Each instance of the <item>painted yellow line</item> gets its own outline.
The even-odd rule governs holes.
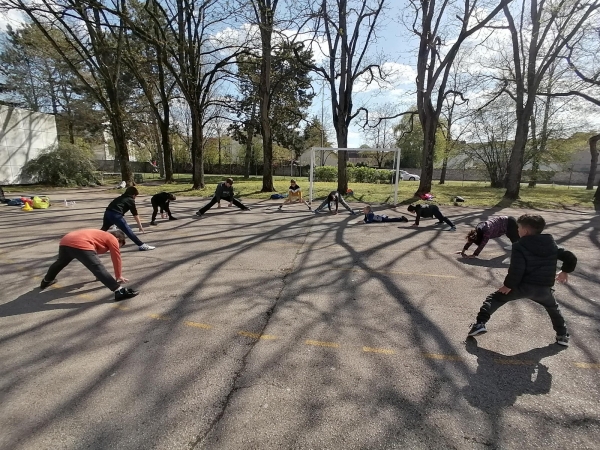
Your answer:
[[[207,324],[189,321],[184,321],[184,325],[191,327],[199,328],[204,329],[210,329],[214,328],[212,326]]]
[[[376,353],[383,354],[395,354],[396,352],[394,350],[382,348],[378,348],[366,347],[367,346],[363,347],[363,349],[364,352]]]
[[[432,353],[422,353],[425,358],[431,359],[444,360],[459,361],[463,360],[463,358],[457,355],[451,355]]]
[[[456,276],[450,275],[434,274],[410,272],[399,271],[389,270],[367,269],[360,269],[349,267],[345,268],[328,268],[331,270],[341,271],[360,272],[386,273],[393,274],[405,275],[421,277],[428,277],[441,278],[452,279],[459,278]]]
[[[148,314],[148,317],[158,320],[169,320],[171,319],[167,316],[162,315],[158,314]]]
[[[335,348],[339,348],[339,344],[332,342],[321,341],[311,340],[306,340],[305,343],[307,345],[323,347]]]
[[[121,305],[115,304],[111,305],[112,308],[126,311],[130,309],[130,308]]]
[[[265,334],[261,334],[248,332],[244,331],[241,331],[237,333],[239,335],[252,338],[255,339],[261,339],[270,340],[277,339],[277,336]]]
[[[600,369],[600,364],[596,363],[585,363],[580,362],[578,363],[574,363],[575,366],[579,368],[592,369]]]
[[[537,365],[536,361],[530,360],[522,360],[514,359],[516,360],[508,359],[494,359],[494,362],[498,364],[505,365]]]

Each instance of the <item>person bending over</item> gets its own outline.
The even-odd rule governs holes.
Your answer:
[[[370,205],[368,205],[363,208],[364,217],[363,221],[357,223],[369,223],[392,222],[408,222],[408,219],[404,216],[397,218],[392,218],[386,215],[380,215],[374,214]]]
[[[234,197],[233,184],[234,182],[232,178],[227,178],[226,180],[218,184],[213,197],[210,202],[199,210],[196,215],[200,217],[204,215],[214,204],[218,203],[218,207],[221,208],[221,199],[228,201],[230,206],[234,205],[241,209],[241,210],[248,211],[251,209],[246,206],[236,199]]]
[[[420,217],[427,218],[435,217],[439,221],[434,225],[440,225],[444,223],[444,222],[450,226],[450,231],[456,231],[456,228],[452,221],[443,215],[437,205],[424,205],[420,204],[414,205],[410,204],[407,209],[411,214],[416,214],[416,218],[415,223],[411,226],[418,227],[420,222]]]
[[[519,240],[513,244],[509,268],[502,287],[488,296],[481,307],[476,319],[467,336],[476,336],[487,332],[486,324],[494,312],[502,306],[511,301],[525,298],[530,299],[544,307],[550,318],[556,333],[556,342],[560,345],[569,346],[569,336],[566,325],[558,304],[554,296],[553,286],[556,280],[563,283],[568,283],[568,274],[575,269],[577,262],[576,256],[570,252],[558,247],[551,234],[542,234],[545,226],[545,221],[541,216],[525,214],[517,219]],[[556,275],[557,259],[563,262],[560,272]]]
[[[48,270],[40,285],[40,290],[43,290],[57,282],[56,277],[73,259],[77,259],[101,282],[114,293],[114,300],[118,301],[134,297],[140,293],[132,289],[121,287],[119,283],[130,281],[122,276],[122,265],[120,249],[125,243],[125,234],[122,230],[106,231],[91,229],[84,229],[71,232],[65,235],[59,243],[58,257]],[[98,254],[110,253],[114,269],[115,279],[110,275],[98,257]]]
[[[510,240],[512,244],[516,243],[519,239],[517,220],[511,216],[492,216],[485,221],[478,224],[475,229],[469,231],[466,237],[467,241],[462,250],[456,253],[466,258],[476,258],[487,244],[490,239],[499,237],[506,235]],[[472,244],[478,245],[472,255],[467,255],[466,252]]]
[[[176,196],[170,193],[165,192],[161,192],[154,195],[151,199],[151,203],[153,208],[153,212],[150,224],[154,226],[157,225],[155,221],[159,209],[160,207],[161,218],[165,219],[164,215],[164,211],[168,214],[169,220],[177,220],[172,214],[170,210],[170,201],[176,201]]]
[[[292,179],[290,182],[290,186],[288,190],[288,197],[284,201],[278,208],[280,211],[284,205],[288,203],[300,202],[305,204],[311,211],[311,207],[307,202],[303,200],[302,189],[297,185],[296,181]]]
[[[327,197],[322,203],[313,213],[319,213],[327,206],[330,212],[332,212],[331,203],[335,203],[335,211],[333,211],[333,215],[338,213],[338,206],[340,202],[350,213],[350,214],[354,215],[355,213],[349,205],[345,201],[338,191],[331,191]]]
[[[132,186],[126,188],[125,192],[120,196],[114,199],[108,206],[104,214],[103,223],[101,230],[106,232],[113,224],[127,235],[138,247],[140,251],[152,250],[156,247],[144,243],[135,235],[123,216],[130,210],[139,228],[140,232],[144,233],[143,227],[139,218],[135,202],[135,199],[139,193],[136,187]]]

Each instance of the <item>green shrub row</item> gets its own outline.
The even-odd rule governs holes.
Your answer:
[[[392,183],[393,179],[393,171],[391,170],[368,168],[370,167],[348,167],[347,170],[348,178],[349,182],[362,183]],[[315,167],[315,181],[332,182],[336,181],[338,177],[338,172],[337,167],[329,166]]]

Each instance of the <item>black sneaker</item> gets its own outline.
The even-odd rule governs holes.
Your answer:
[[[132,298],[138,295],[139,293],[140,292],[129,288],[123,288],[123,287],[116,291],[115,292],[115,302],[121,301],[127,299]]]
[[[444,223],[443,221],[439,221],[435,223],[434,222],[434,226],[439,226],[444,224]]]
[[[169,220],[179,220],[175,217],[170,217]]]
[[[40,284],[40,290],[43,290],[56,283],[58,281],[55,279],[51,281],[47,281],[44,279],[43,279]]]
[[[251,211],[251,208],[249,207],[245,207],[241,210],[246,211]]]
[[[468,334],[468,336],[477,336],[477,335],[486,333],[487,331],[486,327],[484,323],[474,323],[476,324],[472,324],[471,328]]]
[[[150,225],[152,226],[156,226],[158,225],[154,222],[150,222]]]
[[[569,346],[569,343],[570,335],[568,334],[560,336],[558,334],[556,337],[556,343],[559,345],[567,347]]]
[[[403,222],[407,223],[409,221],[405,216],[401,216],[401,222]]]
[[[202,213],[199,211],[195,213],[196,216],[201,217],[203,216],[203,213]]]

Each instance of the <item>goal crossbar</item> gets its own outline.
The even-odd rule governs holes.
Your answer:
[[[312,205],[313,197],[314,169],[315,169],[315,151],[332,151],[337,153],[341,151],[378,152],[395,152],[395,169],[394,204],[397,204],[398,198],[398,192],[399,174],[401,150],[400,148],[351,148],[311,147],[311,159],[309,177],[310,184],[309,193],[309,201]]]

